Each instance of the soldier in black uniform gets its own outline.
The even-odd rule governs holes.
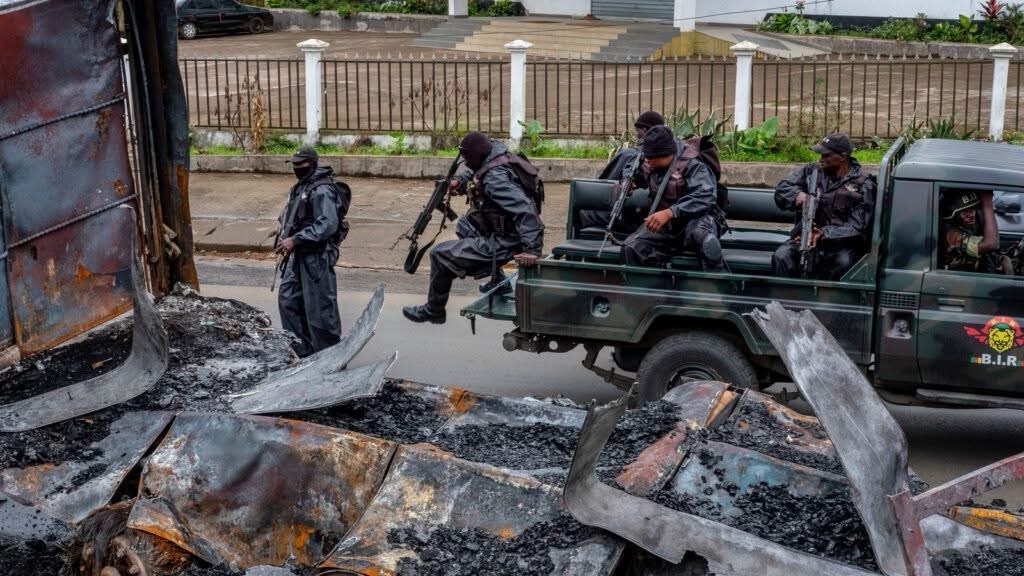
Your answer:
[[[773,271],[777,276],[838,280],[862,257],[869,247],[877,184],[875,177],[863,172],[860,164],[852,155],[852,146],[847,135],[843,133],[834,133],[825,137],[811,149],[821,155],[819,162],[812,162],[797,170],[777,185],[774,200],[781,210],[796,210],[796,223],[791,232],[791,239],[779,246],[772,258]],[[817,187],[820,197],[812,231],[802,231],[802,210],[809,191]],[[811,234],[811,252],[807,260],[808,270],[801,270],[800,237],[805,233]],[[817,183],[809,183],[815,167],[818,167]]]
[[[281,226],[276,252],[290,255],[283,271],[278,299],[279,309],[283,327],[297,336],[300,342],[293,348],[301,358],[340,342],[341,326],[337,297],[337,287],[334,267],[338,259],[340,244],[347,234],[349,225],[344,221],[351,201],[351,193],[347,186],[335,182],[332,167],[318,165],[318,154],[312,147],[302,146],[290,159],[298,181],[290,190],[287,204],[279,219]]]
[[[942,264],[945,269],[951,270],[1014,275],[1014,264],[1008,256],[999,253],[999,233],[992,202],[992,192],[966,190],[944,190],[940,203],[942,216],[941,237],[943,241]]]
[[[672,254],[684,250],[693,250],[698,252],[703,270],[718,270],[724,265],[719,237],[725,226],[725,217],[718,205],[717,181],[710,167],[698,157],[697,150],[692,150],[682,141],[677,140],[666,126],[655,126],[646,133],[641,148],[646,160],[640,173],[635,180],[635,186],[649,188],[653,200],[665,178],[669,179],[656,210],[646,218],[642,226],[625,240],[621,248],[620,259],[626,265],[661,266],[667,263]],[[686,141],[698,145],[699,138]]]
[[[429,322],[440,324],[446,321],[446,307],[453,280],[470,276],[478,279],[493,275],[500,279],[500,268],[514,258],[520,266],[533,266],[541,254],[543,246],[543,227],[533,198],[527,193],[515,171],[505,161],[510,160],[507,147],[500,142],[491,140],[483,133],[473,131],[461,140],[460,150],[470,171],[463,171],[450,182],[450,194],[466,189],[473,207],[456,223],[457,239],[443,242],[435,246],[430,253],[431,265],[429,291],[426,305],[403,307],[403,314],[413,322]]]
[[[598,177],[599,179],[620,180],[625,167],[641,153],[640,147],[647,132],[655,126],[664,125],[664,119],[661,114],[653,111],[648,111],[639,115],[634,124],[638,143],[634,146],[625,147],[618,151],[604,168]],[[579,215],[581,228],[595,227],[606,228],[610,217],[610,210],[580,210]],[[627,233],[636,230],[639,223],[624,215],[616,229],[620,228]]]

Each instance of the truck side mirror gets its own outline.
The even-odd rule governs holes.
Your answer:
[[[1019,214],[1022,212],[1021,207],[1022,203],[1021,194],[1017,194],[1003,193],[994,200],[993,204],[994,210],[997,214],[1004,215]]]

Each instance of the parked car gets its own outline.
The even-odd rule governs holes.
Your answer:
[[[271,11],[261,8],[242,4],[234,0],[177,0],[176,4],[179,35],[185,39],[193,39],[200,34],[245,31],[256,34],[272,28],[274,19]]]

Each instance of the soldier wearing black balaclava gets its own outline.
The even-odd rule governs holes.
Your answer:
[[[279,218],[281,239],[275,248],[277,252],[291,254],[282,275],[278,298],[279,310],[283,327],[294,334],[300,342],[292,346],[301,358],[340,342],[341,326],[334,267],[339,257],[340,244],[347,234],[349,225],[344,221],[351,201],[351,192],[345,184],[336,183],[333,170],[328,166],[319,166],[318,154],[312,147],[303,146],[289,159],[298,182],[290,189],[287,203]]]
[[[513,259],[521,266],[533,266],[541,254],[543,246],[543,226],[533,199],[525,190],[514,170],[500,161],[500,156],[509,154],[507,147],[479,132],[472,132],[463,138],[459,147],[467,169],[449,183],[450,194],[466,190],[472,207],[456,224],[457,239],[439,243],[432,250],[429,290],[426,305],[403,307],[403,315],[415,322],[445,323],[446,319],[446,306],[454,279],[469,276],[479,279],[494,274],[491,287],[504,280],[500,268]]]
[[[664,125],[664,118],[658,112],[646,111],[639,115],[634,124],[637,141],[635,146],[624,147],[615,154],[598,176],[599,179],[613,180],[617,181],[621,179],[624,168],[642,154],[641,146],[646,133],[655,126]],[[579,220],[578,225],[579,229],[594,227],[607,228],[610,216],[610,210],[581,210],[578,215]],[[617,224],[616,229],[628,233],[637,229],[642,218],[637,218],[630,214],[622,214],[621,219]]]
[[[635,178],[635,186],[649,188],[653,199],[664,180],[669,178],[659,203],[645,220],[642,226],[624,241],[620,254],[621,261],[625,264],[643,266],[664,266],[674,254],[686,250],[697,251],[703,270],[717,270],[724,267],[719,237],[726,220],[717,202],[717,181],[710,167],[698,157],[696,150],[690,150],[685,142],[677,140],[666,126],[655,126],[648,131],[641,146],[645,161],[640,174]]]

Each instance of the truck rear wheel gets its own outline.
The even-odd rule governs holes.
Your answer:
[[[637,374],[639,385],[639,402],[649,402],[659,399],[672,388],[690,379],[722,381],[743,388],[757,388],[758,379],[755,371],[749,360],[732,342],[716,334],[698,331],[673,334],[658,342],[645,356],[641,362]]]

